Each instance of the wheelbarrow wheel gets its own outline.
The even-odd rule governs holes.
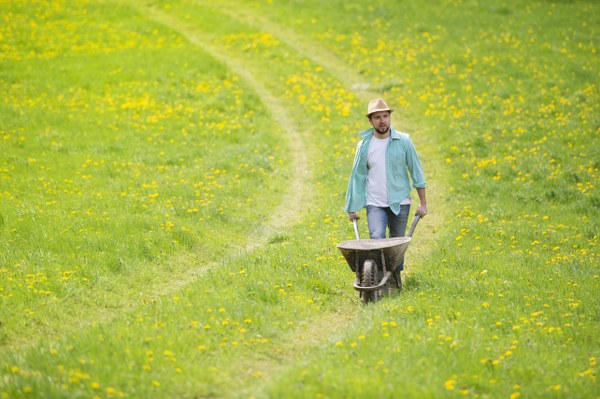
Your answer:
[[[370,287],[375,286],[379,283],[379,279],[377,265],[374,260],[368,259],[364,261],[361,282],[361,287]],[[369,292],[360,292],[361,299],[366,303],[377,301],[379,295],[378,291],[371,291]]]

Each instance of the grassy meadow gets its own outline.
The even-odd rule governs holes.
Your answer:
[[[154,0],[51,1],[4,0],[0,6],[0,398],[396,398],[600,398],[597,360],[600,355],[600,262],[598,258],[600,159],[599,56],[600,5],[592,1],[487,1],[467,0],[404,1]],[[410,134],[421,157],[427,179],[429,215],[420,222],[407,253],[403,292],[365,307],[352,287],[354,276],[335,245],[354,236],[342,206],[359,131],[369,127],[364,114],[368,100],[381,96],[393,107],[392,126]],[[359,223],[366,237],[365,216]]]

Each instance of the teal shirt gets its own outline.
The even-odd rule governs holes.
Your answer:
[[[426,183],[419,157],[408,135],[398,132],[391,128],[391,137],[386,150],[386,180],[389,206],[394,214],[399,214],[401,202],[410,196],[411,186],[411,179],[413,188],[426,188]],[[345,209],[346,212],[357,212],[366,206],[367,172],[367,159],[369,144],[375,129],[369,129],[360,133],[363,139],[358,143],[353,166],[347,189]]]

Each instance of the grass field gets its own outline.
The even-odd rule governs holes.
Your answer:
[[[597,249],[600,214],[599,5],[592,1],[483,1],[469,0],[401,1],[309,1],[139,0],[67,1],[7,0],[0,2],[0,360],[0,398],[443,398],[600,398],[597,360],[600,355],[600,263]],[[381,96],[394,108],[393,127],[409,133],[421,156],[428,184],[429,215],[419,223],[407,255],[403,292],[365,307],[352,287],[354,277],[335,245],[354,236],[342,206],[358,133],[369,126],[364,116],[368,100]],[[365,216],[359,225],[366,236]]]

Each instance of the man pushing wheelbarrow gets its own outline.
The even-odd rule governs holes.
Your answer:
[[[410,236],[418,220],[427,214],[426,193],[426,184],[419,157],[408,135],[397,131],[391,126],[391,110],[382,98],[370,101],[366,115],[372,127],[360,133],[362,140],[358,143],[353,166],[347,189],[345,209],[350,220],[354,222],[357,240],[359,240],[356,221],[360,218],[357,212],[365,207],[370,238],[372,240],[385,240],[389,229],[389,238],[385,241],[405,237],[401,246],[396,250],[385,250],[380,248],[376,251],[390,253],[371,260],[374,262],[386,262],[385,270],[390,272],[397,288],[401,288],[401,272],[404,266],[404,252],[411,238],[405,238],[407,225],[411,204],[411,181],[418,194],[420,203],[416,211],[416,217]],[[364,268],[374,267],[377,273],[383,266],[370,266],[370,262],[362,262],[358,271],[354,270],[352,262],[356,263],[356,257],[348,259],[341,243],[339,247],[353,270],[357,272],[358,286],[355,282],[355,288],[359,289],[364,278]],[[398,246],[399,242],[390,242],[389,249]],[[378,246],[374,243],[369,244],[364,243],[359,245]],[[356,250],[348,250],[358,255]],[[371,282],[363,282],[371,286]]]

